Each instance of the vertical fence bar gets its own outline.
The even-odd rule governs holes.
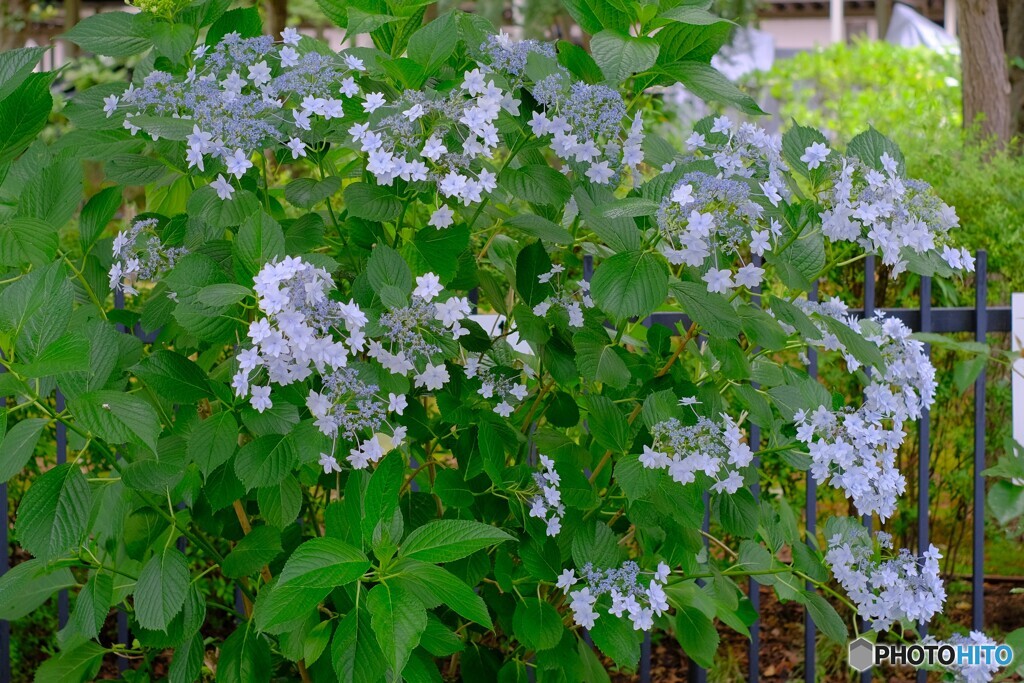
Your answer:
[[[641,644],[641,653],[639,667],[639,683],[652,683],[652,642],[651,631],[646,631]]]
[[[117,610],[116,624],[117,622],[117,641],[123,645],[130,645],[130,637],[127,614],[122,607]],[[117,310],[122,310],[125,304],[124,293],[121,289],[115,289],[113,293],[114,308]],[[128,668],[128,660],[123,657],[118,657],[117,662],[118,670],[122,672]],[[118,323],[116,327],[120,333],[127,333],[127,328],[122,324]]]
[[[0,482],[0,507],[3,515],[2,524],[0,524],[0,577],[6,574],[10,567],[9,541],[8,537],[9,515],[9,505],[7,481]],[[10,623],[5,620],[0,620],[0,683],[10,683],[12,673],[11,669],[10,636]],[[7,397],[0,397],[0,408],[7,409]],[[0,374],[5,373],[5,368],[0,365]]]
[[[930,490],[930,411],[926,407],[922,412],[918,427],[919,437],[918,460],[918,552],[921,557],[927,551],[930,539],[929,518]],[[931,295],[932,282],[930,277],[922,276],[920,286],[920,298],[921,332],[930,332],[932,328]],[[927,683],[927,671],[919,669],[916,675],[917,683]],[[918,626],[919,637],[924,638],[927,634],[927,625],[923,623]],[[925,354],[930,357],[930,345],[925,343]]]
[[[67,463],[67,426],[62,422],[58,421],[55,428],[56,434],[56,462],[58,466]],[[69,615],[69,596],[67,588],[58,593],[58,622],[59,628],[64,628],[68,621]],[[65,408],[65,398],[58,388],[55,392],[55,408],[57,413],[61,413]]]
[[[689,661],[688,676],[689,683],[707,683],[707,671],[696,663],[693,659],[688,657]],[[702,530],[707,534],[710,529],[710,496],[708,490],[703,493],[704,513],[704,517],[702,523]],[[706,554],[709,550],[709,542],[707,536],[704,536],[703,543]],[[700,586],[704,585],[703,579],[697,579],[696,583]]]
[[[759,657],[760,643],[760,614],[761,610],[760,591],[760,584],[752,577],[748,577],[748,598],[757,618],[750,627],[750,639],[748,647],[748,683],[758,683],[760,667]],[[750,447],[755,453],[760,449],[761,441],[760,427],[752,422],[749,433]],[[760,284],[751,291],[751,300],[754,305],[760,307],[761,301],[761,288]],[[759,484],[759,478],[755,478],[750,488],[752,494],[755,500],[759,502],[760,489]],[[763,260],[761,256],[753,255],[753,265],[760,267]],[[756,472],[760,471],[760,458],[755,456],[753,466]],[[755,389],[759,388],[759,384],[753,383]]]
[[[804,612],[804,666],[805,670],[804,677],[805,683],[816,683],[816,627],[809,611],[805,607]],[[806,478],[805,509],[806,531],[806,542],[813,547],[816,541],[817,508],[816,510],[817,484],[809,469]],[[818,374],[818,354],[816,349],[812,347],[808,351],[808,373],[817,380]],[[809,300],[814,301],[818,300],[818,283],[814,282],[808,296]],[[810,590],[815,589],[811,583],[807,582],[805,589]]]
[[[874,317],[876,301],[875,278],[876,266],[874,254],[868,254],[865,260],[864,283],[864,318]],[[869,514],[862,517],[863,524],[870,534],[873,528],[873,516]],[[871,668],[861,673],[860,678],[861,683],[871,683],[873,675]],[[861,631],[867,630],[867,624],[861,619]],[[870,373],[870,367],[866,370]]]
[[[972,628],[981,631],[984,625],[984,519],[985,485],[984,478],[981,473],[985,468],[985,439],[986,417],[985,413],[986,387],[986,372],[984,366],[975,381],[974,489],[972,577]],[[987,338],[987,254],[983,249],[977,252],[976,269],[976,341],[985,343]]]

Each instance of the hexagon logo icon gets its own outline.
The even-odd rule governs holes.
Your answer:
[[[849,665],[854,669],[860,672],[866,671],[873,665],[874,655],[874,647],[873,643],[865,638],[861,637],[849,643],[848,650]]]

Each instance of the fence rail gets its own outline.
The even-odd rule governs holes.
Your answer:
[[[987,333],[1011,331],[1010,307],[986,307],[987,285],[987,260],[985,251],[978,251],[974,308],[931,308],[932,281],[927,277],[921,278],[919,307],[915,309],[874,309],[875,258],[869,256],[865,264],[865,293],[862,308],[852,313],[870,317],[876,310],[899,318],[915,332],[956,333],[974,333],[977,341],[985,342]],[[974,436],[972,548],[972,629],[982,629],[984,620],[984,510],[985,484],[981,473],[985,466],[985,374],[984,369],[976,380],[974,388]],[[929,468],[931,415],[926,411],[919,421],[918,467],[918,509],[925,512],[918,517],[919,552],[929,544],[930,529],[928,513],[930,499]],[[760,672],[760,599],[759,584],[751,578],[748,585],[748,594],[757,615],[748,649],[748,682],[757,683]],[[816,681],[816,626],[805,609],[804,654],[804,679],[809,683]],[[0,619],[0,683],[11,683],[11,624]],[[807,473],[804,517],[809,538],[815,538],[817,525],[817,482]],[[652,655],[651,632],[644,635],[638,672],[641,683],[651,683]],[[8,518],[0,529],[0,577],[11,567]],[[690,323],[685,315],[674,313],[654,313],[643,322],[648,325]],[[61,464],[67,460],[67,437],[65,427],[58,422],[56,437],[56,461]],[[63,628],[69,617],[69,597],[66,589],[58,594],[58,623]],[[127,644],[130,640],[127,615],[119,610],[116,621],[118,642]],[[691,663],[688,676],[692,683],[703,683],[707,677],[707,671]],[[810,375],[818,377],[818,355],[813,349],[808,354]],[[0,483],[0,506],[9,514],[8,489],[6,483]],[[761,439],[759,427],[751,426],[750,444],[756,451]],[[592,259],[588,255],[584,262],[584,275],[588,280],[593,271]],[[861,681],[871,681],[880,677],[869,671],[862,674]],[[64,399],[58,390],[54,395],[58,410],[62,409]],[[917,681],[926,682],[926,672],[920,671]],[[123,307],[123,297],[115,298],[115,307]],[[817,285],[811,292],[811,299],[817,299]],[[708,529],[709,515],[705,513],[704,530]],[[755,483],[751,493],[760,494]]]

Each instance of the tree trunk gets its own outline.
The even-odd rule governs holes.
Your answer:
[[[1011,87],[1010,106],[1012,125],[1011,132],[1019,136],[1024,136],[1024,0],[1009,0],[1007,11],[1006,51],[1009,62],[1009,79]]]
[[[1010,133],[1010,86],[1007,73],[1003,36],[999,17],[997,0],[960,0],[960,33],[962,44],[964,125],[969,128],[976,124],[982,137],[994,137],[1004,144],[1008,141]]]
[[[287,0],[267,0],[266,5],[266,18],[267,30],[269,34],[278,37],[286,26],[288,15],[288,4]]]

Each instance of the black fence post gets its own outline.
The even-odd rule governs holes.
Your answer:
[[[975,381],[974,452],[974,492],[972,576],[972,629],[981,630],[984,625],[984,533],[985,483],[982,472],[985,468],[986,394],[986,372],[984,366]],[[976,316],[976,341],[985,343],[987,339],[987,253],[983,250],[978,250],[976,262],[975,304]]]

